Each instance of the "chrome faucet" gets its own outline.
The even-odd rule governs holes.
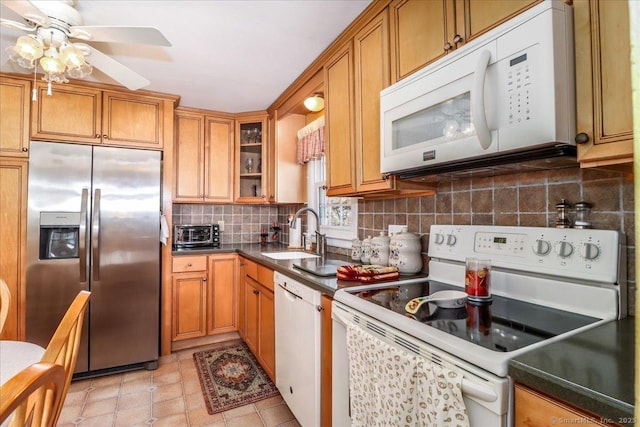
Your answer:
[[[296,212],[291,222],[291,227],[295,229],[296,220],[303,212],[307,211],[311,213],[315,216],[316,222],[316,228],[315,232],[316,238],[316,253],[324,259],[326,256],[326,235],[320,233],[320,222],[319,217],[316,211],[309,207],[303,207]]]

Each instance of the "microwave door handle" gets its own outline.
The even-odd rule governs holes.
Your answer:
[[[479,142],[483,149],[488,149],[491,144],[491,133],[487,124],[484,97],[484,86],[487,69],[492,54],[487,50],[483,50],[480,54],[475,69],[471,95],[472,120]]]
[[[80,278],[80,282],[82,283],[87,281],[87,268],[86,247],[87,225],[88,217],[87,213],[88,193],[88,189],[83,187],[82,191],[80,215],[79,230],[79,258]]]
[[[92,255],[93,257],[92,262],[93,272],[92,279],[95,281],[99,281],[100,263],[100,208],[101,190],[97,188],[94,193],[94,204],[92,214]]]

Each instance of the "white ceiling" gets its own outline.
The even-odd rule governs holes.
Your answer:
[[[107,54],[151,81],[147,89],[181,96],[180,105],[234,113],[266,109],[322,52],[367,6],[372,0],[182,0],[77,0],[76,8],[82,15],[85,25],[111,25],[152,26],[158,28],[173,45],[164,47],[93,42],[92,46]],[[0,26],[0,70],[11,72],[26,72],[10,61],[4,49],[15,44],[15,39],[25,33]],[[116,83],[97,69],[87,80],[109,83]],[[14,12],[4,7],[0,7],[0,17],[22,21]]]

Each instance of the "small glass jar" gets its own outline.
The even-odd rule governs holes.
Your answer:
[[[571,222],[568,216],[569,211],[574,207],[564,199],[560,199],[562,200],[556,204],[557,216],[555,226],[557,228],[571,228]]]
[[[586,229],[591,228],[592,225],[590,219],[590,210],[593,206],[587,202],[582,201],[574,204],[575,214],[574,228],[582,229]]]
[[[490,276],[491,264],[490,260],[474,258],[466,258],[465,265],[465,291],[468,295],[468,299],[472,301],[486,301],[491,299]]]

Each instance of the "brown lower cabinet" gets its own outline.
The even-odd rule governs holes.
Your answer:
[[[556,400],[549,396],[527,387],[520,384],[515,384],[515,426],[550,426],[563,423],[576,424],[583,426],[616,426],[619,424],[603,422],[602,418],[585,412]]]
[[[237,254],[217,254],[213,255],[181,256],[173,258],[171,340],[178,341],[230,332],[234,332],[237,328],[238,313],[237,290]]]
[[[275,382],[275,328],[273,280],[273,270],[240,256],[240,310],[239,331],[240,335],[254,354],[261,365],[270,378]]]

